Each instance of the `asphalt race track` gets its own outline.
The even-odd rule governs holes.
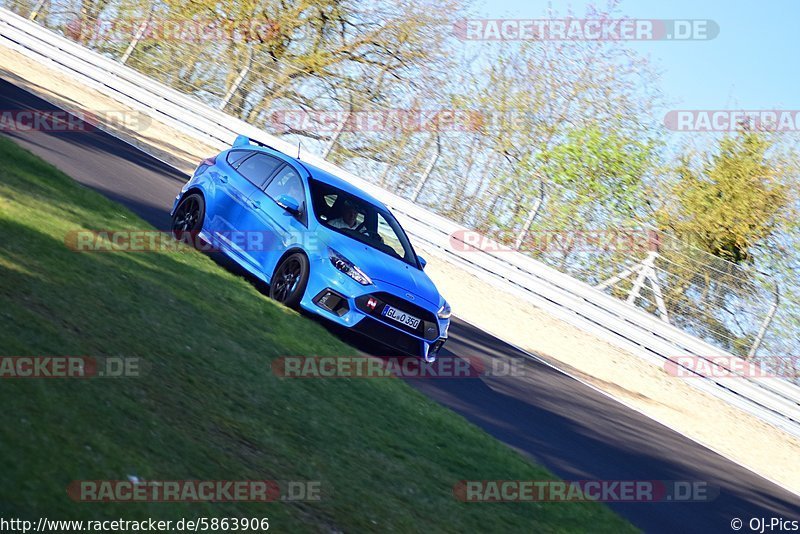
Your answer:
[[[702,481],[719,488],[719,496],[709,502],[610,503],[613,509],[646,532],[731,532],[731,520],[738,517],[745,522],[741,532],[749,532],[747,525],[750,518],[782,517],[787,520],[800,520],[800,500],[797,496],[571,378],[539,362],[499,340],[467,324],[454,319],[445,355],[469,356],[516,366],[525,371],[512,377],[412,380],[412,385],[431,398],[457,412],[492,435],[567,480],[665,480]],[[168,229],[168,210],[177,191],[187,178],[177,171],[120,140],[97,130],[89,133],[1,132],[90,188],[125,205],[159,229]],[[55,107],[6,81],[0,79],[0,110],[51,110]],[[348,341],[362,343],[346,335]],[[376,353],[381,348],[367,347]]]

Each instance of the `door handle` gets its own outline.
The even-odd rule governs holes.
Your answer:
[[[251,207],[254,209],[260,209],[261,205],[261,202],[258,200],[254,200],[256,201],[251,201]]]
[[[222,174],[220,174],[219,173],[218,178],[221,183],[227,183],[228,181],[228,177]]]

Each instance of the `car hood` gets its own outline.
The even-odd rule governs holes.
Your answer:
[[[374,281],[395,286],[401,294],[405,292],[410,292],[416,297],[424,299],[431,306],[438,309],[440,300],[440,295],[435,285],[423,271],[400,260],[334,231],[323,229],[324,236],[322,241],[355,264]],[[326,255],[327,251],[320,251]]]

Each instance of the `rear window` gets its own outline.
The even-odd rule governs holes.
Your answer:
[[[232,167],[237,168],[240,163],[247,157],[254,153],[253,151],[249,150],[232,150],[227,153],[226,159],[227,163],[231,165]]]
[[[255,154],[243,160],[239,165],[237,169],[239,173],[257,187],[261,188],[267,180],[283,163],[278,159],[262,153],[255,153]]]

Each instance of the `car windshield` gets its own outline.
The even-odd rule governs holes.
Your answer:
[[[345,235],[418,268],[418,260],[405,233],[396,220],[388,211],[336,187],[310,178],[309,182],[312,202],[315,215],[320,223],[333,230]]]

